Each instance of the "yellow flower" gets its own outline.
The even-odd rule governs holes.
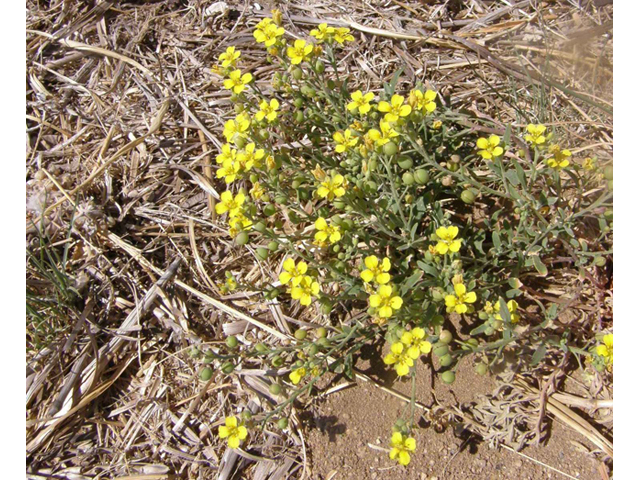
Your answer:
[[[525,140],[533,145],[542,145],[546,140],[544,134],[546,130],[546,126],[541,124],[533,125],[535,124],[527,124],[527,131],[529,133],[524,136]]]
[[[265,190],[259,182],[255,182],[250,190],[250,194],[251,196],[254,200],[258,200],[262,198],[266,192]]]
[[[293,258],[287,258],[283,264],[283,269],[284,271],[280,273],[279,278],[280,282],[285,285],[290,282],[292,287],[299,285],[303,277],[306,273],[308,269],[308,265],[304,261],[300,261],[296,266],[295,262]]]
[[[240,169],[240,163],[229,160],[226,160],[221,167],[217,170],[216,174],[217,178],[224,178],[226,184],[234,182]]]
[[[493,305],[488,301],[487,300],[483,309],[487,314],[491,314],[495,313],[496,310],[495,310]],[[499,303],[498,305],[498,311],[499,309]]]
[[[459,230],[456,226],[443,227],[443,226],[436,229],[436,234],[440,239],[435,248],[438,254],[444,255],[448,253],[454,253],[459,251],[461,247],[461,239],[455,239]]]
[[[336,152],[341,153],[346,151],[358,143],[358,138],[352,135],[352,131],[346,128],[344,134],[340,132],[336,132],[333,134],[333,138],[336,143],[337,144],[335,148]]]
[[[234,416],[225,418],[225,426],[219,426],[218,434],[220,438],[227,438],[227,443],[230,448],[235,449],[239,447],[241,442],[248,436],[248,431],[242,424],[238,425],[238,419]]]
[[[382,318],[388,318],[392,316],[394,310],[400,309],[403,303],[401,297],[394,295],[392,286],[388,285],[380,285],[377,292],[369,297],[369,305],[372,307],[377,309],[378,316]]]
[[[318,41],[322,42],[330,38],[335,33],[336,29],[333,27],[328,27],[327,23],[323,23],[317,26],[319,28],[311,30],[310,35],[317,39]]]
[[[519,307],[518,303],[514,300],[509,300],[507,303],[507,307],[510,314],[510,321],[514,324],[518,322],[520,318],[520,315],[516,313],[516,312]],[[498,321],[503,321],[502,317],[500,313],[500,303],[499,301],[495,303],[493,308],[494,316]]]
[[[391,345],[391,352],[384,357],[383,362],[388,365],[394,365],[394,368],[398,376],[403,376],[407,375],[414,364],[413,359],[408,355],[403,343],[397,342]]]
[[[255,147],[256,147],[255,143],[251,143],[246,145],[244,149],[239,152],[238,151],[237,160],[241,167],[243,171],[249,171],[254,166],[261,166],[261,161],[265,154],[264,150],[260,149],[256,150]]]
[[[414,360],[415,360],[419,357],[421,353],[428,354],[431,350],[432,344],[428,341],[424,340],[426,334],[423,328],[416,327],[409,332],[405,332],[402,334],[401,341],[405,346],[407,350],[407,355]]]
[[[294,42],[294,46],[287,49],[287,54],[290,59],[292,64],[299,64],[303,61],[309,58],[313,50],[313,44],[308,44],[303,40],[299,39]]]
[[[292,288],[291,293],[291,297],[295,300],[299,300],[302,306],[306,306],[310,305],[313,296],[317,296],[320,290],[319,283],[309,276],[303,276],[298,285]]]
[[[253,34],[258,43],[264,43],[266,47],[274,46],[276,42],[285,32],[284,28],[274,24],[270,18],[264,18],[256,27],[256,29]]]
[[[389,258],[383,258],[382,262],[375,256],[369,256],[365,258],[364,263],[367,268],[360,275],[363,280],[367,283],[371,282],[373,280],[379,284],[385,284],[389,282],[391,278],[390,274],[386,273],[390,270],[391,266]]]
[[[446,295],[445,300],[446,310],[448,313],[455,312],[459,314],[465,313],[470,309],[466,304],[473,304],[477,299],[475,292],[471,292],[467,293],[466,288],[463,284],[456,284],[454,287],[455,295]]]
[[[358,90],[350,95],[352,100],[347,106],[347,109],[351,112],[357,109],[361,115],[367,114],[372,108],[370,104],[374,97],[374,93],[370,92],[363,95],[362,90]]]
[[[220,154],[216,156],[216,163],[220,164],[224,164],[226,161],[230,161],[234,162],[236,159],[237,151],[231,147],[229,143],[222,145],[221,152]]]
[[[252,221],[246,217],[242,211],[241,211],[232,217],[230,215],[228,222],[230,228],[229,232],[232,237],[234,237],[241,231],[245,231],[249,227],[253,225]]]
[[[392,128],[391,124],[381,119],[380,124],[380,130],[372,129],[367,134],[370,139],[375,142],[378,146],[382,146],[389,142],[393,138],[397,137],[400,134]]]
[[[596,349],[597,354],[605,359],[605,363],[609,365],[613,365],[613,334],[606,334],[603,338],[603,344],[598,345]]]
[[[266,117],[269,123],[273,122],[278,116],[278,111],[280,104],[276,99],[271,99],[268,104],[264,99],[260,105],[260,110],[256,113],[255,117],[258,121],[262,121]]]
[[[588,171],[592,171],[596,168],[594,159],[590,158],[586,158],[583,163],[583,168]]]
[[[551,168],[556,170],[560,170],[566,168],[569,164],[568,158],[573,154],[567,149],[561,149],[559,145],[555,144],[555,145],[550,146],[548,151],[554,156],[548,159],[547,160],[547,165]]]
[[[247,136],[245,132],[249,129],[250,123],[250,119],[246,113],[241,113],[233,119],[226,122],[224,126],[223,134],[228,142],[233,141],[236,136],[243,137]]]
[[[253,78],[250,72],[243,75],[239,69],[237,69],[229,73],[229,78],[223,81],[224,88],[228,90],[232,90],[235,94],[239,94],[244,91],[246,85],[251,82]]]
[[[345,183],[344,177],[340,174],[336,174],[329,179],[321,183],[317,190],[318,196],[322,198],[326,198],[330,201],[337,197],[342,197],[347,192],[343,186]]]
[[[219,56],[219,60],[221,63],[222,67],[230,67],[228,66],[234,67],[241,54],[241,51],[236,51],[235,47],[231,46],[226,49],[226,51]]]
[[[229,213],[229,216],[233,217],[239,214],[242,206],[245,200],[245,195],[241,192],[234,197],[230,191],[226,191],[221,194],[220,202],[216,206],[216,212],[221,215],[227,212]]]
[[[297,385],[301,380],[303,378],[307,375],[307,371],[306,368],[302,367],[297,369],[290,372],[289,377],[291,381],[294,385]]]
[[[414,452],[416,449],[416,443],[415,439],[404,435],[400,432],[394,432],[391,439],[391,444],[390,459],[397,460],[399,464],[405,466],[410,463],[410,456],[409,452]]]
[[[333,34],[333,38],[338,44],[342,45],[347,41],[354,41],[354,37],[350,33],[350,29],[345,27],[341,27],[343,28],[337,28],[334,35]]]
[[[428,90],[424,93],[418,90],[411,90],[409,97],[409,103],[414,109],[423,113],[432,113],[436,108],[436,104],[434,101],[437,96],[436,91]]]
[[[503,148],[499,146],[501,139],[496,135],[492,135],[488,138],[479,138],[477,141],[477,146],[479,150],[479,155],[483,158],[488,160],[496,158],[502,155],[504,152]]]
[[[391,103],[383,101],[378,104],[378,110],[381,112],[386,113],[384,119],[385,121],[390,122],[397,122],[400,117],[406,117],[411,113],[412,109],[410,105],[404,105],[404,97],[399,95],[393,95],[391,99]]]
[[[322,245],[327,244],[327,239],[331,245],[337,242],[341,239],[341,232],[339,226],[330,225],[323,217],[319,217],[315,222],[315,229],[318,230],[315,234],[314,238],[318,244]]]
[[[440,120],[434,120],[433,125],[432,123],[432,128],[436,130],[440,129],[442,126],[442,121]]]

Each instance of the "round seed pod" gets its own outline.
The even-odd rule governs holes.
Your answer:
[[[594,264],[599,267],[604,267],[606,263],[606,258],[601,256],[595,258]]]
[[[280,428],[282,430],[286,429],[288,425],[288,419],[286,418],[282,418],[277,421],[278,428]]]
[[[258,247],[256,250],[256,253],[259,259],[264,260],[265,260],[268,258],[269,254],[269,250],[266,248],[262,247]]]
[[[613,191],[613,180],[609,180],[607,183],[607,187],[609,191]]]
[[[405,156],[399,157],[398,164],[402,169],[407,170],[413,167],[413,161],[411,157]]]
[[[270,393],[274,395],[278,395],[281,393],[282,389],[281,385],[280,385],[276,383],[272,383],[269,388]]]
[[[293,102],[295,107],[299,109],[303,107],[304,103],[304,101],[302,97],[296,97]]]
[[[385,144],[384,143],[383,150],[384,154],[388,156],[392,156],[396,154],[398,150],[398,147],[396,143],[392,141],[390,141]]]
[[[325,69],[325,67],[324,63],[320,60],[318,60],[315,64],[314,68],[317,73],[320,74],[324,73]]]
[[[611,165],[607,165],[609,166],[604,167],[603,171],[604,177],[607,180],[613,180],[613,166]]]
[[[613,221],[613,210],[611,209],[607,209],[604,213],[604,215],[605,219],[609,222]]]
[[[319,347],[315,344],[313,344],[309,347],[308,352],[308,353],[311,357],[312,356],[316,355],[319,351]]]
[[[331,90],[335,89],[336,85],[335,81],[333,79],[329,79],[327,83],[327,87]]]
[[[256,352],[263,354],[269,351],[269,350],[264,343],[257,343],[255,347]]]
[[[268,243],[267,247],[270,251],[274,252],[278,250],[279,244],[279,243],[275,241],[272,241]]]
[[[487,365],[484,363],[478,363],[475,368],[476,373],[480,375],[484,375],[487,373],[488,369]]]
[[[454,383],[455,379],[455,373],[452,371],[446,371],[441,374],[441,378],[442,382],[446,384],[450,384]]]
[[[272,288],[267,294],[267,298],[272,300],[278,297],[279,293],[280,293],[278,288]]]
[[[197,358],[201,355],[201,351],[200,350],[197,346],[194,346],[190,349],[189,354],[192,358]]]
[[[272,366],[279,368],[280,367],[284,364],[284,359],[281,357],[274,357],[271,362]]]
[[[283,195],[279,195],[275,197],[275,203],[282,205],[286,204],[288,200],[287,196]]]
[[[418,169],[413,174],[415,182],[420,185],[424,185],[428,182],[429,178],[428,173],[425,169]]]
[[[439,336],[439,338],[440,342],[446,345],[450,344],[450,341],[451,343],[453,337],[451,332],[447,330],[442,330]]]
[[[234,371],[235,367],[232,362],[225,362],[227,363],[223,364],[221,370],[226,374],[230,374]]]
[[[304,114],[301,110],[297,110],[294,116],[294,120],[298,123],[302,123],[304,120]]]
[[[264,206],[263,211],[264,215],[265,215],[268,217],[273,215],[277,212],[277,208],[272,204],[268,204]]]
[[[445,344],[441,344],[439,343],[434,346],[433,352],[435,356],[442,357],[448,354],[449,354],[449,346]]]
[[[475,193],[471,190],[467,189],[462,192],[460,197],[462,201],[468,204],[473,204],[476,198],[476,197]]]
[[[294,68],[291,72],[292,77],[296,80],[301,80],[303,76],[303,72],[302,69],[298,68]]]
[[[247,244],[249,241],[249,236],[247,232],[241,231],[243,232],[239,232],[235,238],[235,241],[237,245],[241,246]]]
[[[325,349],[329,347],[330,345],[330,341],[329,339],[325,337],[322,337],[318,339],[317,343],[320,347]]]
[[[232,335],[226,338],[226,344],[229,348],[233,349],[237,347],[238,343],[237,337]]]
[[[327,329],[323,327],[320,327],[316,329],[316,337],[322,339],[322,338],[326,338],[327,334]]]
[[[258,222],[253,225],[254,230],[261,233],[265,232],[266,228],[266,226],[264,222]]]
[[[495,333],[495,329],[492,327],[487,327],[484,332],[486,336],[490,336],[494,334]]]
[[[307,335],[307,333],[306,331],[302,329],[299,329],[295,331],[294,336],[296,339],[301,341],[305,339]]]
[[[414,178],[412,173],[410,172],[405,172],[402,177],[402,179],[403,183],[407,186],[413,185],[414,181]]]
[[[206,367],[201,370],[199,374],[200,380],[205,381],[206,381],[210,380],[213,374],[213,371],[211,367]]]
[[[453,359],[451,355],[449,354],[447,354],[439,358],[440,365],[443,367],[447,367],[451,365],[453,363]]]
[[[241,417],[244,421],[248,421],[251,420],[253,415],[251,411],[249,410],[245,410],[241,413]]]
[[[236,135],[233,140],[235,144],[238,148],[243,148],[245,147],[247,142],[245,138],[241,136],[236,134]]]
[[[321,312],[326,315],[327,315],[331,314],[332,310],[332,306],[330,302],[323,302],[321,306]]]

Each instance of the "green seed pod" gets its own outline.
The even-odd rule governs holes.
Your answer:
[[[269,388],[269,392],[273,395],[278,395],[281,393],[282,389],[281,385],[280,385],[276,383],[272,383]]]
[[[305,339],[307,335],[307,333],[306,331],[302,329],[299,329],[295,331],[294,336],[297,340],[301,341]]]
[[[316,355],[319,351],[319,347],[315,344],[313,344],[309,347],[308,352],[308,353],[311,357],[312,356]]]
[[[338,244],[337,244],[332,247],[332,251],[335,253],[339,253],[341,249],[340,245]]]
[[[478,363],[475,368],[476,373],[479,375],[484,375],[487,373],[488,369],[487,365],[484,363]]]
[[[288,201],[288,200],[287,196],[283,195],[279,195],[275,197],[275,203],[282,205],[286,204]]]
[[[325,338],[326,338],[327,334],[327,329],[323,327],[320,327],[316,329],[316,337],[320,339]]]
[[[332,305],[330,302],[326,301],[321,304],[321,312],[326,315],[330,315],[332,311]]]
[[[414,202],[415,198],[412,194],[407,194],[404,199],[405,203],[410,204],[411,204]]]
[[[609,180],[607,183],[607,187],[609,191],[613,191],[613,180]]]
[[[294,120],[298,123],[302,123],[304,120],[304,114],[301,110],[297,110],[294,116]]]
[[[320,60],[318,60],[315,64],[314,68],[317,73],[320,74],[324,73],[325,69],[325,67],[324,63]]]
[[[276,367],[277,368],[281,367],[284,363],[284,359],[281,357],[274,357],[271,362],[272,366]]]
[[[258,231],[256,232],[264,233],[266,230],[266,226],[264,222],[258,222],[253,225],[254,230]]]
[[[269,350],[264,343],[260,342],[261,343],[256,344],[255,348],[256,352],[260,353],[261,354],[267,353]]]
[[[453,359],[451,355],[449,354],[447,354],[439,358],[440,365],[443,367],[447,367],[451,365],[453,363]]]
[[[345,204],[343,201],[339,200],[334,200],[333,205],[336,208],[341,210],[345,208]]]
[[[292,188],[297,189],[301,186],[302,182],[299,180],[297,179],[292,182]]]
[[[462,201],[468,204],[473,204],[476,198],[476,197],[475,193],[471,190],[467,189],[462,192],[460,197]]]
[[[314,98],[316,95],[316,90],[306,85],[304,85],[301,89],[301,93],[306,96],[310,98]]]
[[[478,317],[482,320],[486,320],[488,318],[488,314],[486,312],[482,311],[481,311],[479,312],[478,313]]]
[[[286,418],[282,418],[277,421],[278,428],[280,428],[282,430],[286,429],[288,425],[288,419]]]
[[[232,362],[226,362],[226,363],[222,365],[221,369],[223,373],[227,374],[231,374],[234,371],[235,367]]]
[[[344,253],[342,252],[338,254],[338,259],[340,260],[344,260],[346,257]]]
[[[272,300],[278,297],[279,293],[279,289],[275,288],[272,288],[272,289],[268,291],[267,296],[268,299],[272,299]]]
[[[274,252],[278,250],[279,246],[279,243],[275,241],[272,241],[268,243],[267,247],[270,251]]]
[[[293,103],[294,103],[294,106],[299,109],[303,107],[304,103],[304,99],[301,97],[296,97]]]
[[[226,344],[229,348],[233,349],[237,347],[238,343],[237,337],[232,335],[226,338]]]
[[[245,422],[251,420],[253,416],[252,412],[249,410],[245,410],[241,413],[241,417]]]
[[[385,143],[383,147],[383,151],[385,155],[390,156],[391,156],[395,155],[398,151],[398,147],[396,143],[392,141],[388,141],[390,142]]]
[[[495,333],[495,329],[492,327],[487,327],[484,332],[486,336],[490,336],[494,334]]]
[[[428,182],[429,178],[428,173],[425,169],[418,169],[413,174],[415,182],[420,185],[424,185]]]
[[[236,134],[236,135],[233,139],[233,140],[235,144],[238,148],[243,148],[246,146],[247,142],[245,138],[241,136]]]
[[[268,204],[264,206],[263,210],[264,216],[265,214],[268,218],[269,217],[273,215],[277,212],[277,208],[272,204]]]
[[[611,209],[607,209],[604,213],[604,217],[608,222],[612,222],[613,220],[613,210]]]
[[[259,181],[259,178],[257,174],[251,174],[250,177],[250,181],[253,183],[255,183]]]
[[[269,254],[269,250],[266,248],[262,247],[258,247],[256,250],[256,253],[259,259],[264,260],[265,260],[268,258]]]
[[[193,346],[189,351],[189,353],[190,357],[195,358],[199,358],[201,354],[201,353],[200,349],[196,346]]]
[[[378,162],[377,159],[373,158],[371,160],[370,158],[368,165],[369,171],[374,172],[376,171],[378,166]]]
[[[449,346],[445,344],[439,344],[439,343],[434,346],[433,351],[434,355],[439,356],[437,357],[442,357],[448,354],[449,354]]]
[[[268,139],[270,135],[269,131],[265,129],[260,129],[258,133],[258,137],[262,140],[264,141]]]
[[[598,363],[594,365],[595,370],[598,372],[603,372],[605,367],[604,364],[600,363]]]
[[[414,181],[414,179],[413,174],[409,172],[405,172],[402,177],[402,179],[403,183],[407,186],[413,185]]]
[[[324,337],[318,339],[317,343],[321,348],[325,349],[329,347],[330,345],[330,341],[328,338]]]
[[[211,367],[204,367],[200,372],[199,376],[201,381],[206,381],[210,380],[213,374],[213,371]]]
[[[604,177],[607,180],[613,180],[613,166],[611,165],[607,165],[609,166],[604,167],[603,171]]]
[[[439,340],[444,344],[449,345],[452,340],[453,337],[451,332],[447,330],[442,330],[439,336]]]
[[[455,379],[455,373],[452,371],[446,371],[441,374],[441,379],[444,384],[450,384],[454,383]]]
[[[244,105],[239,103],[234,105],[234,110],[236,114],[238,114],[242,113],[245,109]]]
[[[604,267],[606,264],[606,258],[601,256],[595,257],[594,264],[599,267]]]
[[[295,67],[291,72],[291,75],[294,79],[298,81],[302,79],[303,75],[303,71],[299,68]]]
[[[413,161],[410,157],[406,156],[399,157],[398,164],[402,169],[407,170],[413,167]]]
[[[434,301],[439,302],[443,300],[444,298],[444,293],[441,288],[437,287],[438,288],[432,288],[431,291],[432,296],[434,300]]]
[[[441,315],[435,315],[431,320],[431,324],[434,326],[442,326],[444,323],[444,317]]]
[[[240,231],[235,238],[235,241],[237,245],[241,246],[247,244],[249,241],[249,235],[246,233],[248,232]]]
[[[334,90],[336,85],[334,80],[333,79],[329,79],[327,83],[327,86],[329,90]]]
[[[306,189],[302,189],[298,191],[298,195],[301,200],[308,200],[310,196],[310,194],[308,190]]]

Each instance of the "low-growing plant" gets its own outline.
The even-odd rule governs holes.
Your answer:
[[[320,25],[310,32],[314,40],[299,39],[288,43],[277,14],[258,23],[254,35],[275,68],[270,88],[259,89],[251,72],[244,71],[242,53],[229,46],[213,70],[224,77],[223,87],[230,91],[236,114],[224,124],[225,143],[217,157],[217,177],[227,185],[215,210],[225,217],[235,244],[255,249],[258,259],[283,258],[277,284],[265,278],[261,287],[268,299],[301,304],[313,324],[322,326],[313,333],[299,329],[289,342],[276,347],[227,340],[227,352],[211,354],[228,374],[239,364],[261,359],[288,373],[287,381],[274,373],[269,391],[281,402],[273,409],[239,426],[234,416],[220,431],[233,448],[247,436],[245,427],[277,420],[286,429],[286,414],[301,395],[314,393],[314,385],[324,372],[337,372],[353,377],[353,361],[364,344],[384,340],[388,345],[383,360],[399,377],[415,382],[417,359],[432,354],[438,358],[440,380],[453,384],[457,365],[466,354],[475,357],[477,374],[485,374],[508,346],[530,356],[532,366],[541,361],[550,345],[602,366],[612,365],[612,336],[605,336],[601,346],[594,337],[581,344],[555,326],[559,306],[522,293],[527,279],[534,291],[536,278],[547,276],[559,251],[567,253],[580,271],[601,263],[611,252],[599,247],[612,230],[612,169],[587,158],[579,162],[550,128],[544,125],[513,126],[449,109],[433,88],[420,83],[405,91],[397,89],[401,70],[379,91],[366,91],[338,70],[338,53],[354,38],[348,29]],[[404,466],[417,446],[410,434],[415,426],[413,409],[393,427],[389,456]],[[466,341],[452,334],[451,321],[455,316],[468,325]],[[529,313],[522,306],[533,305],[535,313]]]

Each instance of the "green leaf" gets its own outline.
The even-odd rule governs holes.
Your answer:
[[[533,261],[533,265],[540,275],[545,276],[549,273],[548,272],[547,268],[541,260],[539,256],[537,255],[536,255],[532,257]]]
[[[402,67],[398,70],[397,70],[390,82],[384,84],[384,90],[386,94],[386,96],[390,98],[393,94],[394,92],[400,76],[403,72],[403,67]]]
[[[469,333],[472,336],[480,334],[485,332],[488,327],[487,323],[484,323],[479,326],[471,330]]]
[[[511,129],[511,125],[507,125],[505,131],[504,135],[503,140],[505,147],[505,148],[510,145],[511,140],[511,136],[512,132]]]
[[[400,290],[401,292],[401,296],[405,295],[422,277],[424,273],[420,271],[416,271],[414,274],[405,281]]]
[[[518,278],[509,278],[508,281],[509,286],[510,286],[513,288],[520,288],[518,287],[522,284],[521,283]]]
[[[511,314],[509,311],[506,301],[502,298],[500,298],[499,301],[500,311],[500,315],[502,319],[505,324],[510,323],[511,318]]]
[[[492,239],[494,246],[497,250],[500,250],[502,246],[501,242],[500,237],[497,231],[493,231],[492,234]]]
[[[422,261],[418,261],[417,264],[419,268],[429,275],[430,275],[437,278],[439,275],[439,271],[434,267]]]
[[[483,241],[482,239],[478,239],[473,242],[477,250],[478,251],[483,254],[485,253],[482,247],[483,247]]]
[[[554,320],[557,316],[558,304],[553,303],[547,310],[546,314],[547,316],[550,320]]]
[[[515,289],[511,289],[506,292],[506,297],[509,299],[511,299],[521,295],[522,293],[522,291],[516,288]]]
[[[516,171],[514,170],[507,170],[509,171],[505,172],[505,176],[510,183],[514,186],[518,186],[520,183],[520,181]]]
[[[531,360],[530,365],[533,366],[537,365],[544,357],[546,353],[547,348],[545,343],[542,343],[536,350],[533,355]]]
[[[512,163],[513,163],[517,175],[521,185],[524,187],[528,186],[527,185],[526,175],[524,171],[524,170],[518,161],[514,159]]]

